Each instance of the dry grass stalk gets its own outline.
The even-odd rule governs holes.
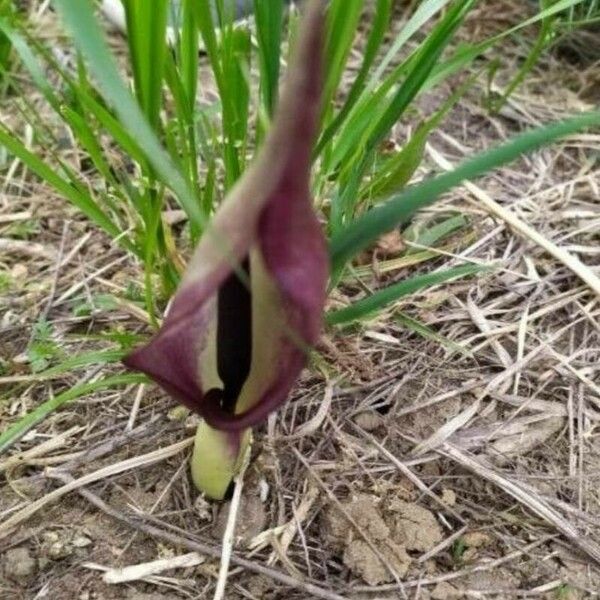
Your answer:
[[[163,448],[159,449],[144,455],[134,457],[108,466],[88,474],[51,492],[17,512],[0,524],[0,540],[8,535],[19,525],[39,511],[72,491],[89,484],[126,471],[150,465],[175,455],[187,448],[194,442],[192,437]]]
[[[524,486],[501,475],[483,462],[472,457],[450,444],[446,444],[439,452],[448,457],[499,487],[564,535],[598,564],[600,564],[600,546],[593,541],[588,539],[560,514],[552,508],[532,490],[528,490]]]
[[[571,270],[600,297],[600,279],[591,268],[587,266],[576,257],[558,246],[496,202],[488,193],[471,182],[465,182],[464,186],[493,214],[506,222],[515,230],[537,244]],[[428,151],[433,160],[441,167],[446,170],[451,170],[454,166],[429,144]]]

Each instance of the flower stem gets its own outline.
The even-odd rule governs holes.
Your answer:
[[[213,499],[223,499],[231,483],[241,467],[245,455],[252,439],[251,428],[240,432],[225,432],[214,429],[204,422],[199,423],[194,443],[194,448],[190,464],[193,481],[198,490]]]

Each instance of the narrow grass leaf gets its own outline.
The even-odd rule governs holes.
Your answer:
[[[463,96],[474,81],[474,77],[469,77],[465,83],[457,88],[435,113],[418,126],[404,147],[398,152],[383,162],[382,166],[377,168],[366,190],[360,195],[371,200],[397,193],[406,186],[422,162],[427,142],[431,133],[436,130],[448,113]]]
[[[366,170],[372,162],[377,147],[382,141],[422,89],[443,51],[451,40],[455,32],[477,0],[462,0],[452,6],[410,61],[410,67],[403,82],[394,93],[380,117],[373,119],[374,112],[371,116],[369,130],[365,135],[364,144],[359,151],[360,156],[354,164],[349,164],[347,169],[350,174],[347,183],[332,202],[331,229],[335,234],[346,220],[350,219],[357,203],[360,182]]]
[[[344,308],[328,313],[326,319],[327,325],[336,325],[345,324],[371,315],[383,309],[391,303],[416,292],[456,278],[474,274],[482,271],[486,268],[479,265],[467,264],[445,270],[423,275],[419,275],[397,283],[375,293]]]
[[[39,177],[50,185],[59,193],[70,201],[89,218],[114,238],[121,235],[121,229],[99,206],[91,195],[82,192],[80,188],[62,178],[51,166],[47,164],[34,153],[27,149],[23,143],[14,137],[5,127],[0,125],[0,145],[4,146],[10,153],[21,160],[23,164]]]
[[[266,115],[270,118],[273,114],[276,105],[279,87],[280,55],[283,24],[283,0],[272,0],[268,3],[261,0],[254,0],[254,10],[256,25],[260,71],[260,91],[262,108]]]
[[[439,175],[417,185],[412,186],[357,219],[332,239],[330,245],[330,254],[334,272],[339,272],[347,261],[382,235],[406,220],[418,210],[430,204],[443,193],[464,181],[474,179],[541,146],[546,145],[557,139],[587,128],[600,125],[600,111],[589,111],[565,121],[537,128],[518,135],[508,142],[485,152],[463,163],[453,171]]]
[[[105,98],[113,107],[122,122],[127,124],[129,132],[143,149],[147,159],[156,172],[173,191],[190,219],[200,228],[204,220],[197,200],[182,174],[176,167],[170,155],[165,151],[150,125],[119,75],[115,62],[109,51],[93,12],[93,8],[90,0],[80,0],[75,3],[65,0],[53,0],[62,18],[69,29],[78,48],[86,58],[91,69]]]
[[[390,22],[392,6],[392,0],[377,0],[370,32],[366,44],[360,69],[346,97],[342,107],[325,129],[321,136],[314,152],[315,157],[320,155],[344,122],[365,88],[365,83],[372,66],[376,58],[383,41]]]
[[[87,394],[97,392],[104,389],[116,388],[125,385],[146,382],[147,378],[138,374],[126,374],[107,377],[94,382],[84,383],[71,388],[46,401],[0,434],[0,453],[4,452],[30,430],[54,412],[65,404]]]
[[[183,0],[182,13],[182,23],[181,34],[179,45],[181,72],[182,74],[181,78],[188,100],[191,109],[194,109],[197,92],[199,59],[199,37],[198,24],[196,20],[196,14],[193,7],[195,0]]]
[[[364,3],[364,0],[332,0],[328,8],[327,23],[327,33],[325,57],[325,76],[323,96],[323,106],[327,112],[330,104],[339,85],[352,45],[358,26]]]
[[[133,72],[135,93],[140,106],[152,128],[158,130],[160,111],[162,104],[162,88],[167,42],[166,30],[169,4],[168,0],[154,0],[150,3],[146,0],[123,0],[125,11],[127,27],[127,40],[130,51],[131,64]]]
[[[408,227],[403,233],[403,238],[420,246],[432,247],[438,241],[446,237],[452,233],[464,227],[468,224],[467,218],[463,215],[458,214],[443,220],[443,221],[425,229],[419,226]],[[411,254],[420,250],[415,248],[409,248],[406,254]]]
[[[554,22],[557,17],[555,13],[553,15],[543,18],[539,30],[535,43],[522,63],[516,74],[506,86],[499,98],[494,100],[491,105],[492,110],[497,112],[504,106],[508,99],[524,80],[528,74],[538,62],[542,53],[548,45],[553,36]],[[542,4],[548,4],[547,1]]]
[[[377,68],[373,73],[369,83],[369,89],[373,89],[382,78],[385,72],[407,42],[413,35],[419,31],[439,12],[451,1],[449,0],[427,0],[421,2],[413,14],[407,21]]]
[[[402,312],[398,312],[393,316],[397,322],[407,329],[428,340],[434,341],[454,353],[458,353],[471,358],[473,353],[466,348],[442,335],[437,332],[431,327],[412,317]]]

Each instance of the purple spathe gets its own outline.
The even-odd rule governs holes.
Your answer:
[[[315,344],[321,331],[328,275],[328,256],[324,236],[313,209],[310,188],[311,154],[319,117],[321,84],[320,77],[323,20],[319,3],[313,1],[308,11],[273,125],[256,159],[222,204],[199,243],[161,328],[148,344],[137,349],[123,360],[128,367],[145,372],[175,398],[200,415],[214,428],[234,432],[256,425],[285,401],[307,359],[307,348]],[[276,290],[287,333],[277,337],[277,362],[269,365],[268,384],[243,413],[230,413],[221,408],[218,389],[205,390],[200,374],[201,354],[208,342],[208,331],[216,316],[216,300],[219,289],[230,275],[237,270],[251,252],[258,252],[270,281]],[[261,331],[252,330],[252,336],[260,340]]]

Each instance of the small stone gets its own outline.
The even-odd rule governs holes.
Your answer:
[[[375,430],[380,427],[383,423],[383,419],[380,414],[375,411],[366,411],[360,413],[354,417],[354,422],[361,428],[366,431],[371,431]]]
[[[16,355],[12,357],[12,362],[15,364],[19,365],[28,364],[29,362],[29,357],[26,353],[22,353]],[[26,435],[25,437],[22,439],[25,439]]]
[[[5,576],[8,578],[18,582],[25,582],[33,577],[37,570],[37,561],[30,555],[29,550],[25,547],[18,547],[9,550],[5,553],[3,563]]]
[[[59,536],[57,532],[53,530],[47,530],[43,532],[42,536],[45,542],[49,544],[55,543],[59,541]]]
[[[190,413],[186,418],[184,422],[184,428],[189,431],[196,431],[201,421],[200,416],[194,413]]]
[[[389,257],[397,255],[406,249],[406,246],[401,233],[399,229],[395,229],[390,232],[381,236],[376,242],[376,246],[383,256]]]
[[[265,503],[269,496],[270,486],[265,478],[260,478],[258,484],[258,494],[261,502]]]
[[[18,281],[24,280],[28,276],[28,271],[27,266],[21,263],[17,263],[12,267],[11,272],[11,277]]]
[[[404,545],[407,550],[412,550],[426,552],[443,540],[443,534],[441,528],[432,512],[414,503],[404,502],[396,499],[389,505],[389,510],[398,513],[395,520],[394,539],[400,544]]]
[[[88,546],[92,544],[93,543],[91,539],[83,535],[76,535],[71,542],[74,547],[79,548],[83,548]]]
[[[47,555],[50,559],[55,560],[59,560],[64,558],[72,554],[72,547],[68,544],[63,541],[57,541],[49,546],[47,550]]]
[[[181,405],[179,405],[174,407],[168,411],[167,416],[168,420],[173,421],[184,421],[188,416],[190,412],[189,409]]]
[[[207,499],[203,495],[199,495],[196,499],[194,503],[194,511],[200,520],[209,522],[212,521],[212,515],[211,506]]]
[[[458,599],[463,597],[463,595],[457,588],[450,584],[446,582],[439,582],[436,586],[431,592],[431,596],[432,600],[445,600]]]
[[[408,502],[414,501],[417,496],[415,485],[409,480],[405,478],[401,478],[400,481],[389,487],[390,493],[388,497],[388,501],[401,500]]]
[[[361,539],[357,539],[346,546],[343,556],[344,564],[354,573],[359,576],[370,585],[375,585],[395,580],[394,575],[388,567],[373,550],[370,545]],[[412,560],[403,547],[399,546],[388,540],[378,545],[379,553],[389,564],[399,577],[404,577]]]
[[[45,530],[42,535],[44,542],[45,555],[52,560],[60,560],[72,554],[73,548],[66,538],[61,536],[56,530]]]
[[[452,490],[447,488],[443,488],[442,493],[442,497],[441,499],[444,505],[452,507],[456,504],[456,493]]]
[[[462,539],[465,545],[471,548],[477,548],[489,545],[492,541],[492,538],[487,534],[483,532],[479,531],[472,531],[474,532],[469,532],[462,536]]]

